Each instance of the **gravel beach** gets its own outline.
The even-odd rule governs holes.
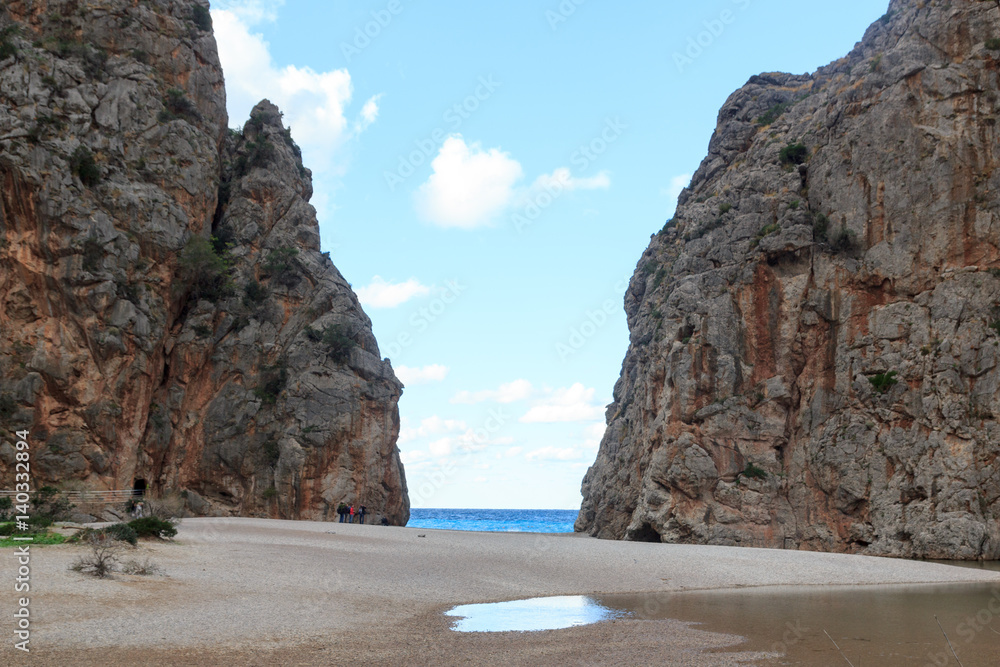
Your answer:
[[[740,638],[701,630],[679,621],[616,620],[583,627],[532,633],[465,634],[453,632],[442,612],[454,605],[552,595],[661,592],[787,585],[847,585],[958,582],[1000,582],[1000,573],[899,560],[803,552],[604,541],[582,536],[509,533],[478,533],[239,518],[183,520],[175,542],[143,543],[127,558],[150,558],[164,570],[163,576],[145,577],[116,574],[112,580],[99,580],[68,570],[85,548],[74,545],[34,547],[31,562],[31,660],[6,641],[0,651],[0,663],[41,665],[226,664],[350,665],[355,664],[636,664],[717,665],[754,664],[767,656],[740,652]],[[17,565],[12,553],[0,567],[4,581],[14,582]],[[11,619],[16,595],[11,591],[2,598],[4,618]]]

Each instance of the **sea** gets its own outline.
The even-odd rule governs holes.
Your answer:
[[[502,532],[572,533],[578,510],[536,510],[492,509],[447,509],[411,508],[410,519],[406,527],[471,531]]]

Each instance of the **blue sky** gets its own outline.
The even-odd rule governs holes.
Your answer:
[[[382,349],[407,387],[399,406],[403,423],[400,441],[413,507],[579,508],[581,479],[596,455],[612,390],[629,340],[621,297],[650,236],[673,214],[677,194],[704,157],[720,105],[753,74],[768,71],[809,72],[846,54],[887,7],[887,1],[862,0],[820,3],[763,0],[610,3],[597,0],[514,0],[492,3],[402,0],[212,0],[212,12],[226,78],[231,126],[239,126],[263,96],[279,104],[313,174],[323,245],[363,301]]]

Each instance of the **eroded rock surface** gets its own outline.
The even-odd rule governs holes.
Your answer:
[[[84,2],[15,0],[0,9],[0,217],[4,241],[0,253],[0,370],[2,374],[0,472],[5,487],[12,488],[14,455],[8,431],[31,428],[34,484],[58,483],[68,488],[121,489],[141,481],[154,493],[182,492],[193,512],[319,519],[334,517],[339,501],[365,503],[374,517],[405,524],[409,514],[404,474],[396,446],[400,384],[380,352],[356,296],[321,248],[309,173],[275,106],[262,101],[241,133],[228,130],[223,77],[206,3],[174,0]]]
[[[998,90],[1000,63],[1000,8],[995,2],[897,0],[848,56],[808,76],[769,74],[754,77],[724,104],[707,156],[679,201],[675,217],[650,241],[624,297],[631,339],[597,459],[585,478],[577,529],[600,537],[836,551],[895,556],[964,559],[1000,559],[1000,256]]]

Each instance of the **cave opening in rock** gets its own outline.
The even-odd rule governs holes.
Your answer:
[[[641,528],[630,532],[629,537],[632,541],[649,542],[659,543],[661,540],[659,533],[648,523],[644,523]]]
[[[137,478],[134,482],[133,487],[133,495],[136,496],[143,497],[145,494],[147,486],[146,480],[141,478]]]

